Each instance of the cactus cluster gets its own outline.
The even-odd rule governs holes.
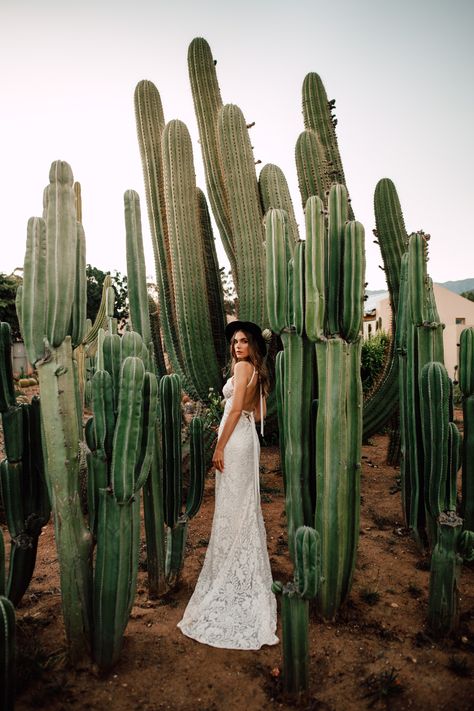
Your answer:
[[[0,490],[11,540],[11,545],[8,577],[6,582],[5,593],[15,606],[19,604],[31,580],[36,560],[38,540],[42,527],[49,521],[50,507],[44,472],[41,440],[40,407],[39,397],[35,396],[29,404],[17,402],[11,364],[11,335],[10,326],[6,323],[0,323],[0,408],[4,437],[6,457],[0,464]]]
[[[284,348],[277,361],[277,396],[282,435],[280,442],[285,480],[285,493],[290,553],[295,565],[297,583],[316,596],[318,611],[326,618],[332,619],[349,592],[355,563],[359,524],[359,489],[362,430],[362,393],[360,365],[364,271],[364,230],[359,223],[349,220],[347,192],[343,185],[333,185],[329,193],[327,214],[320,198],[314,195],[308,199],[305,212],[306,241],[297,243],[292,256],[288,236],[288,220],[284,210],[270,209],[266,216],[267,293],[268,310],[271,328],[281,336]],[[299,602],[294,602],[291,584],[282,598],[283,626],[287,625],[284,666],[290,669],[290,656],[296,654],[293,644],[301,646],[296,657],[306,656],[303,628],[307,627],[307,615]],[[318,558],[318,584],[311,584],[300,570],[305,559],[298,544],[299,532],[305,524],[318,539],[311,548]],[[306,682],[304,672],[295,671],[295,686],[301,690]],[[282,585],[276,585],[275,591],[283,592]]]
[[[117,661],[135,592],[140,544],[140,491],[149,473],[154,447],[158,397],[158,384],[155,374],[149,371],[150,355],[140,336],[133,332],[125,332],[123,337],[107,334],[102,345],[104,369],[96,371],[92,380],[93,402],[93,418],[88,420],[86,428],[87,442],[91,452],[88,458],[89,482],[89,524],[96,540],[96,559],[93,580],[93,656],[100,668],[108,669]]]

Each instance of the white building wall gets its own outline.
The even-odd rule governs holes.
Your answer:
[[[449,376],[454,379],[456,374],[455,368],[458,364],[458,346],[460,335],[463,329],[470,326],[474,326],[474,302],[467,299],[439,285],[434,284],[434,293],[441,322],[446,325],[443,331],[444,352],[445,364]],[[383,330],[389,330],[391,321],[391,311],[388,296],[376,303],[376,318],[381,317]]]

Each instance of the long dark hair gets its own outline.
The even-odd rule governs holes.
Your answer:
[[[262,390],[264,397],[268,396],[270,389],[270,380],[265,358],[256,344],[252,334],[244,329],[239,329],[240,332],[244,333],[248,341],[249,349],[249,359],[251,363],[256,369],[259,382],[262,386]],[[231,339],[230,344],[231,368],[231,375],[233,375],[235,366],[237,362],[234,347],[234,334]],[[257,388],[256,395],[256,399],[259,397],[259,392]]]

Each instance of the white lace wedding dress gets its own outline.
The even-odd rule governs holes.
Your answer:
[[[276,635],[276,599],[271,590],[272,577],[266,544],[266,534],[260,505],[259,468],[260,447],[253,414],[244,410],[224,450],[224,472],[216,472],[216,488],[215,509],[210,539],[204,563],[194,591],[178,627],[189,637],[212,646],[230,649],[257,650],[263,645],[272,645],[278,642]],[[233,382],[229,379],[222,390],[226,401],[219,432],[221,431],[232,404]]]

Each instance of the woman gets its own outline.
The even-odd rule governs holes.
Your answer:
[[[260,328],[252,322],[234,321],[226,326],[226,337],[229,342],[232,360],[231,377],[224,386],[225,407],[213,458],[213,463],[216,469],[216,500],[211,535],[204,563],[193,594],[178,627],[189,637],[212,646],[233,649],[257,650],[264,644],[276,644],[276,600],[271,590],[272,578],[266,544],[266,536],[260,504],[259,475],[260,447],[254,421],[264,418],[268,381],[264,361],[266,345]]]

